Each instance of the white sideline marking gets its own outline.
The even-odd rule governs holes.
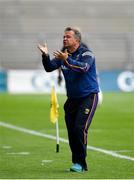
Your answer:
[[[13,147],[9,146],[4,145],[4,146],[1,147],[4,149],[11,149]]]
[[[54,160],[42,160],[42,163],[50,163]]]
[[[52,163],[54,161],[52,160],[42,160],[41,165],[43,166],[47,163]]]
[[[50,139],[56,140],[56,137],[52,135],[42,133],[32,130],[24,128],[23,128],[16,126],[3,122],[0,121],[0,126],[11,129],[22,132],[33,135],[42,137]],[[118,154],[118,153],[111,151],[100,148],[95,147],[91,146],[87,146],[87,149],[94,150],[92,151],[97,151],[105,154],[110,155],[114,157],[115,157],[128,160],[133,161],[134,161],[134,158],[132,157],[127,156]],[[66,143],[68,143],[68,140],[64,139],[65,138],[60,138],[60,141]]]
[[[10,155],[29,155],[31,153],[29,152],[10,152],[6,154]]]
[[[117,153],[118,152],[133,152],[133,150],[118,150],[116,151],[112,151]]]

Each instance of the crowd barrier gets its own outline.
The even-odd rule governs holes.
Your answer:
[[[6,92],[7,90],[7,72],[2,70],[0,72],[0,92]]]
[[[56,85],[55,86],[57,93],[65,93],[65,86],[64,79],[60,86],[58,85],[57,80],[58,73],[59,72],[55,71],[51,73],[47,73],[43,70],[11,70],[7,71],[0,71],[0,92],[19,93],[50,93],[52,85]],[[121,92],[119,91],[126,92],[134,92],[134,71],[118,70],[115,70],[111,71],[103,71],[99,72],[99,79],[100,87],[103,92]]]

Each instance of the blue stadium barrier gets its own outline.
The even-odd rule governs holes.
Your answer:
[[[112,71],[103,71],[99,73],[100,82],[100,86],[103,92],[113,91],[116,92],[122,91],[123,92],[134,92],[134,71],[122,70],[114,70]]]
[[[114,70],[112,71],[100,71],[99,73],[100,87],[103,93],[104,92],[134,92],[134,71],[122,70]],[[13,87],[11,88],[16,87],[15,92],[14,92],[13,88],[11,92],[15,93],[18,88],[18,86],[21,86],[18,83],[18,79],[16,78],[20,77],[24,79],[21,80],[21,85],[22,85],[21,89],[22,93],[26,90],[25,86],[23,86],[23,83],[28,83],[27,85],[33,88],[34,92],[38,93],[41,92],[42,92],[48,88],[48,85],[47,81],[51,82],[48,80],[52,78],[50,76],[48,79],[44,78],[44,74],[43,77],[42,74],[38,74],[39,85],[39,89],[36,87],[36,90],[34,85],[34,88],[33,85],[31,81],[25,81],[25,72],[19,72],[19,69],[18,71],[19,73],[23,73],[23,76],[16,76],[18,75],[9,78],[10,80],[10,85],[13,84],[15,84],[11,86]],[[10,72],[8,75],[8,72],[0,70],[0,92],[7,92],[8,90],[7,77],[11,75]],[[29,77],[28,75],[28,71],[26,71],[26,78],[28,76],[31,80],[31,76],[29,73]],[[42,82],[42,77],[44,80],[41,86],[40,82]],[[33,71],[34,72],[33,75],[37,74],[37,73]],[[37,80],[36,84],[37,87],[38,85]],[[30,93],[31,91],[29,90],[28,92]],[[42,72],[44,73],[44,71]],[[12,80],[12,84],[11,82]],[[46,85],[47,87],[45,87]],[[61,93],[61,90],[60,91]]]
[[[6,92],[7,90],[7,72],[3,70],[1,70],[0,73],[0,92]]]

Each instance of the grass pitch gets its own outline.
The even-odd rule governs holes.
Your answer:
[[[99,148],[125,156],[130,157],[129,160],[110,155],[97,151],[88,150],[87,161],[89,168],[89,172],[79,173],[68,172],[71,163],[71,153],[68,144],[63,142],[60,143],[60,152],[56,154],[55,150],[56,142],[54,140],[5,127],[0,125],[0,179],[50,179],[48,178],[55,179],[77,179],[121,179],[134,178],[134,104],[134,93],[104,93],[104,100],[102,106],[98,107],[89,130],[88,141],[88,145]],[[0,94],[0,121],[20,128],[30,129],[43,134],[49,134],[55,136],[55,126],[49,121],[50,99],[50,95],[18,95]],[[66,99],[66,97],[62,95],[58,95],[60,116],[59,117],[60,137],[67,139],[67,134],[64,119],[63,105]]]

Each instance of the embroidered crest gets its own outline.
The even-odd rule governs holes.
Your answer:
[[[90,110],[91,109],[86,108],[85,110],[85,114],[89,114]]]

